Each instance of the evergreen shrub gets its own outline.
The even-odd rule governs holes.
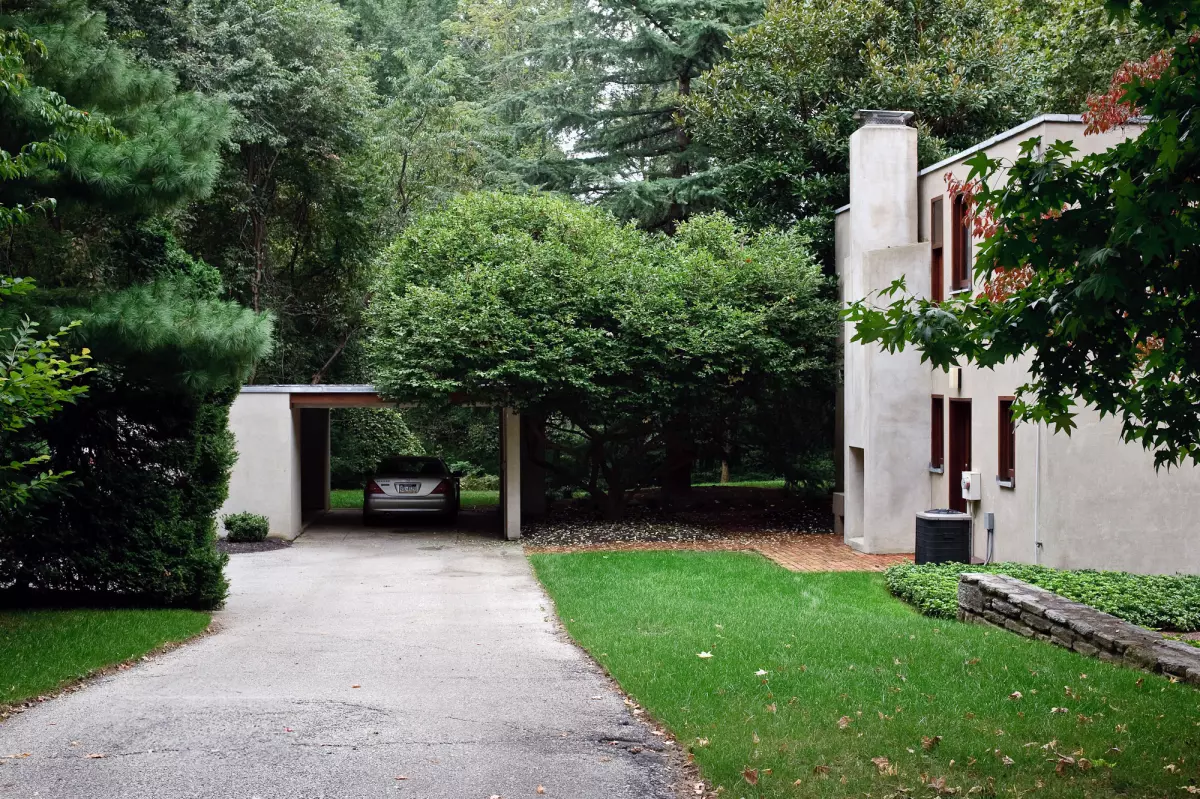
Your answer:
[[[265,540],[269,532],[269,519],[264,515],[247,512],[227,514],[223,518],[223,523],[227,533],[226,540],[234,543],[249,542],[259,542]]]

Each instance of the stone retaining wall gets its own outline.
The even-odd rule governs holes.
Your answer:
[[[960,576],[958,591],[958,617],[963,621],[992,624],[1023,636],[1049,642],[1099,659],[1121,662],[1127,665],[1200,685],[1200,649],[1178,641],[1164,639],[1162,635],[1006,575],[977,573],[965,573]]]

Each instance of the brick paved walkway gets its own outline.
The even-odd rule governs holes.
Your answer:
[[[829,534],[797,534],[770,536],[737,536],[725,539],[713,540],[670,542],[623,542],[571,547],[542,547],[526,545],[527,553],[565,553],[599,551],[641,551],[664,550],[714,551],[757,551],[789,570],[805,572],[850,571],[882,571],[895,563],[912,562],[912,554],[870,555],[857,552],[845,544],[840,536]]]

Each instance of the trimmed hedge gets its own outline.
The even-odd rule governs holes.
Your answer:
[[[986,566],[957,564],[899,564],[888,569],[885,575],[889,591],[913,605],[923,614],[941,618],[955,618],[957,614],[957,576],[964,571],[1005,574],[1046,589],[1072,600],[1086,604],[1135,624],[1154,629],[1190,631],[1200,630],[1200,576],[1141,575],[1123,572],[1084,570],[1072,571],[1015,563],[1000,563]]]
[[[227,541],[236,543],[251,542],[259,542],[265,540],[269,532],[269,521],[267,517],[262,515],[248,512],[241,512],[223,516],[223,523],[227,533]]]

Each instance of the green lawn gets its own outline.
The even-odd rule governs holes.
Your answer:
[[[182,610],[46,610],[42,611],[0,611],[0,706],[50,692],[62,685],[86,676],[95,669],[134,658],[169,642],[181,641],[203,632],[211,620],[209,613]]]
[[[467,491],[463,490],[461,494],[461,508],[466,509],[484,508],[498,506],[499,502],[499,491]],[[362,509],[363,489],[336,489],[331,491],[331,508],[347,508]]]
[[[990,628],[924,617],[887,593],[881,576],[863,573],[795,574],[755,555],[731,553],[647,552],[533,556],[532,561],[570,633],[643,705],[693,751],[705,777],[724,789],[723,798],[824,796],[925,797],[956,791],[958,796],[1185,796],[1200,780],[1200,691]]]

